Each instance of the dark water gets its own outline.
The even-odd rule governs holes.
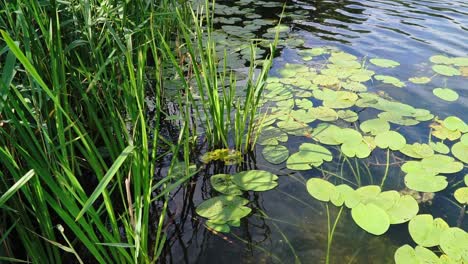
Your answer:
[[[212,232],[203,226],[204,220],[196,215],[195,209],[198,204],[216,194],[210,187],[208,175],[215,173],[234,173],[236,168],[213,163],[195,178],[189,188],[179,190],[174,196],[170,211],[172,222],[167,228],[169,240],[163,263],[324,263],[327,243],[327,211],[324,204],[316,201],[306,192],[305,179],[321,176],[321,171],[315,169],[301,173],[294,173],[285,169],[285,165],[273,166],[264,161],[259,147],[256,154],[246,157],[242,170],[255,168],[268,170],[280,175],[279,188],[267,192],[246,194],[254,213],[242,221],[240,228],[232,228],[232,233],[226,234]],[[401,62],[399,68],[390,70],[392,75],[402,80],[415,76],[429,76],[431,64],[427,58],[439,54],[450,56],[468,56],[468,2],[459,0],[451,1],[389,1],[385,0],[357,1],[288,1],[284,23],[292,28],[292,33],[305,41],[303,47],[333,46],[359,57],[381,57]],[[407,224],[393,225],[387,233],[381,236],[373,236],[360,229],[351,219],[350,210],[345,208],[337,225],[331,250],[331,263],[392,263],[395,250],[406,243],[414,245],[407,231]],[[453,114],[467,121],[468,105],[468,78],[459,78],[455,80],[442,78],[425,85],[415,85],[401,89],[387,89],[383,91],[396,99],[418,108],[424,108],[443,118]],[[460,208],[453,204],[453,188],[436,194],[431,202],[420,204],[420,213],[428,213],[444,218],[451,227],[460,224],[464,230],[468,230],[468,220],[459,221]],[[385,163],[385,151],[376,151],[369,160],[376,165],[370,168],[370,176],[362,169],[362,184],[379,183],[385,167],[377,164]],[[264,18],[277,18],[282,9],[281,3],[254,1],[241,8],[252,8],[253,12]],[[287,62],[294,63],[303,63],[297,53],[297,48],[282,48],[276,59],[272,73]],[[387,189],[404,189],[398,157],[392,158],[396,165],[390,167]],[[432,95],[432,88],[446,86],[456,90],[461,97],[455,102],[447,103]],[[411,142],[427,139],[427,125],[401,129]],[[463,172],[450,177],[450,183],[458,181],[467,172],[466,167]],[[329,211],[333,222],[339,209],[330,204]],[[325,168],[331,171],[340,171],[339,164],[328,164]],[[288,142],[293,147],[301,142],[301,138],[293,138]],[[242,5],[231,2],[217,2],[231,7]],[[243,20],[247,19],[245,14],[236,14]],[[345,165],[344,174],[352,174]]]

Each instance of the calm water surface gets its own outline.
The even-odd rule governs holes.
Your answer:
[[[235,172],[235,168],[210,166],[195,178],[190,188],[178,190],[170,207],[173,223],[168,227],[169,245],[164,263],[324,263],[327,239],[327,217],[325,205],[314,200],[306,191],[303,180],[322,174],[317,170],[289,174],[284,165],[272,166],[263,160],[260,147],[257,154],[247,158],[243,169],[265,169],[280,175],[279,187],[273,191],[247,194],[253,214],[242,222],[240,228],[232,228],[231,234],[220,234],[209,231],[203,225],[204,220],[196,216],[195,207],[216,193],[210,189],[208,175],[214,172]],[[428,76],[432,74],[428,57],[438,54],[449,56],[468,56],[468,2],[459,0],[450,1],[396,0],[318,1],[288,1],[284,23],[292,27],[292,32],[305,41],[303,47],[333,46],[359,57],[381,57],[401,62],[400,66],[392,70],[383,69],[381,74],[389,73],[402,80],[415,76]],[[344,209],[334,237],[331,263],[393,263],[393,255],[396,249],[406,243],[412,243],[405,224],[392,226],[384,236],[372,236],[361,229],[352,221],[349,209]],[[440,78],[426,85],[413,85],[400,89],[384,89],[385,93],[402,102],[418,108],[424,108],[443,118],[453,114],[468,122],[468,78]],[[453,204],[453,189],[436,194],[432,201],[421,205],[420,213],[426,212],[445,219],[452,226],[456,226],[460,209]],[[297,53],[297,48],[283,48],[276,58],[272,74],[286,63],[303,63]],[[264,3],[256,1],[242,8],[253,8],[253,12],[264,18],[276,18],[281,11],[281,5],[270,7]],[[460,96],[457,102],[447,103],[432,95],[432,88],[448,86],[457,91]],[[401,130],[411,142],[420,141],[427,142],[427,121],[426,124],[407,128]],[[401,171],[398,166],[391,166],[388,183],[392,189],[400,190],[404,188]],[[376,164],[385,162],[385,152],[377,152],[369,159]],[[371,168],[371,174],[382,175],[385,167],[376,165]],[[331,204],[329,208],[332,221],[339,210]],[[302,138],[292,139],[288,142],[293,148],[301,142]],[[448,179],[452,181],[459,180],[466,170]],[[464,219],[460,224],[464,230],[468,230],[468,220]],[[217,1],[230,7],[238,5],[230,1]],[[331,170],[341,165],[332,163],[325,166]],[[363,184],[370,184],[372,179],[363,179]],[[246,20],[245,14],[238,14],[239,19]]]

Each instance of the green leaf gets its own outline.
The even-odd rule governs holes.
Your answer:
[[[343,120],[351,123],[357,121],[359,118],[358,114],[351,110],[339,110],[337,113],[338,117]]]
[[[399,88],[405,87],[406,85],[401,81],[397,78],[392,76],[382,75],[376,75],[373,77],[377,80],[379,80],[387,84],[390,84]]]
[[[413,190],[423,192],[437,192],[443,190],[447,187],[448,183],[446,177],[442,176],[432,175],[426,176],[424,175],[420,175],[416,173],[410,173],[405,176],[405,183],[407,187]]]
[[[460,71],[457,69],[453,67],[444,65],[435,65],[431,68],[437,73],[446,76],[452,76],[461,75]]]
[[[453,155],[458,159],[463,162],[467,164],[468,164],[468,146],[464,144],[461,142],[457,142],[457,143],[453,145],[451,150]]]
[[[462,120],[459,118],[455,116],[450,116],[445,119],[444,118],[443,124],[446,128],[452,131],[458,130],[462,132],[468,132],[468,127],[466,123]]]
[[[294,170],[307,170],[316,167],[320,166],[324,161],[331,161],[333,157],[330,151],[324,147],[319,145],[308,143],[303,143],[299,148],[299,152],[293,154],[288,158],[287,163],[287,168]]]
[[[97,199],[101,193],[105,191],[108,185],[114,176],[118,171],[130,154],[132,154],[134,147],[130,145],[125,148],[117,158],[109,169],[101,180],[96,188],[88,199],[83,206],[83,207],[76,217],[74,221],[78,221],[87,211],[91,206]]]
[[[222,195],[220,196],[213,197],[205,201],[198,206],[196,210],[197,214],[203,217],[207,218],[213,223],[219,224],[223,224],[230,221],[242,218],[248,215],[251,211],[251,209],[245,206],[248,202],[248,200],[238,196],[230,196]]]
[[[468,204],[468,187],[464,187],[457,189],[454,194],[455,199],[460,203],[463,204]]]
[[[289,151],[287,147],[281,145],[278,145],[274,146],[267,146],[262,150],[262,154],[265,159],[269,162],[273,164],[279,164],[285,161],[286,161],[289,156]]]
[[[431,62],[437,64],[450,64],[452,63],[452,59],[446,56],[440,55],[433,55],[435,56],[431,56],[430,59]]]
[[[395,263],[398,264],[418,264],[420,263],[418,258],[416,255],[415,251],[412,247],[408,245],[404,245],[396,250],[394,257]]]
[[[426,84],[430,82],[431,80],[431,78],[427,77],[411,77],[413,78],[409,78],[408,80],[413,83],[418,84]]]
[[[287,142],[288,138],[288,135],[280,129],[276,127],[270,126],[268,127],[263,129],[260,134],[257,140],[257,143],[261,145],[278,145],[280,141],[281,142]]]
[[[413,143],[415,144],[410,145],[406,144],[404,148],[400,149],[400,152],[410,157],[417,158],[426,158],[430,157],[434,155],[434,152],[432,148],[427,144]]]
[[[219,224],[215,222],[208,220],[207,222],[206,220],[206,225],[208,228],[213,230],[217,232],[228,233],[230,232],[230,228],[228,224]]]
[[[210,178],[210,182],[213,188],[217,191],[224,194],[229,195],[240,195],[243,193],[242,192],[239,188],[232,180],[232,175],[226,174],[215,174],[217,175],[212,175]]]
[[[457,92],[449,88],[436,88],[433,90],[433,94],[439,98],[446,101],[452,102],[458,100],[459,96]]]
[[[438,154],[436,154],[430,157],[426,158],[425,158],[421,161],[421,165],[427,170],[432,171],[438,173],[456,173],[462,170],[463,168],[463,163],[455,161],[452,157],[444,155]]]
[[[430,142],[429,144],[432,148],[435,151],[442,154],[448,154],[450,151],[449,147],[443,143],[442,142],[438,142],[434,143],[435,142]]]
[[[461,229],[456,227],[451,228],[447,229],[441,234],[440,241],[440,246],[444,252],[451,258],[461,263],[468,262],[468,233]]]
[[[318,178],[312,178],[307,181],[307,182],[306,186],[308,191],[311,196],[320,201],[327,202],[329,202],[331,197],[337,195],[337,191],[336,186],[329,182],[325,180]]]
[[[389,216],[390,222],[392,224],[400,224],[406,222],[410,220],[418,214],[419,208],[417,201],[413,197],[409,195],[405,195],[400,197],[392,207],[385,210]]]
[[[408,226],[409,232],[413,240],[419,245],[426,247],[431,247],[438,246],[440,242],[440,238],[443,231],[449,228],[449,226],[443,219],[439,218],[433,219],[433,216],[428,214],[416,215],[410,222]]]
[[[385,120],[378,118],[374,119],[370,119],[363,122],[360,126],[361,130],[367,133],[371,133],[372,135],[376,135],[382,132],[384,132],[390,130],[390,124]]]
[[[388,214],[382,209],[376,205],[371,203],[365,204],[362,203],[351,209],[352,217],[356,224],[366,231],[372,234],[377,235],[381,235],[385,233],[388,229],[390,225],[390,220]]]
[[[8,201],[8,199],[12,196],[22,187],[32,178],[35,174],[34,170],[30,170],[24,175],[4,193],[1,195],[0,200],[0,208],[2,208],[4,204]]]
[[[277,182],[278,176],[266,171],[260,170],[251,170],[234,174],[231,180],[243,190],[250,191],[263,191],[270,190],[276,187],[278,184]]]
[[[339,134],[341,130],[341,128],[339,127],[334,125],[323,123],[321,123],[314,129],[311,135],[313,139],[318,141],[323,144],[330,145],[339,145],[340,143],[337,139],[338,132]]]
[[[392,150],[399,150],[406,146],[406,141],[404,137],[399,133],[394,131],[386,131],[384,132],[380,132],[380,133],[376,135],[375,140],[377,146],[381,148],[389,148]]]
[[[380,67],[387,68],[393,68],[400,65],[401,64],[397,62],[392,60],[387,59],[373,58],[374,59],[370,59],[370,62],[375,65]]]

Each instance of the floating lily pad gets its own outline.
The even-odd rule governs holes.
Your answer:
[[[340,82],[340,80],[335,76],[330,75],[326,75],[320,74],[321,75],[316,75],[313,80],[313,83],[318,85],[325,86],[334,86],[339,84]]]
[[[468,57],[454,57],[456,58],[452,58],[451,61],[453,65],[461,67],[467,67],[468,65]]]
[[[443,154],[448,154],[450,151],[449,147],[443,143],[441,142],[430,142],[429,144],[435,152],[437,152]]]
[[[261,145],[278,145],[280,141],[281,142],[287,142],[288,138],[288,135],[280,129],[276,127],[270,126],[265,128],[261,131],[261,132],[258,138],[257,143]]]
[[[433,90],[433,94],[443,100],[451,102],[458,100],[459,96],[457,92],[449,88],[436,88]]]
[[[228,224],[221,224],[215,223],[211,221],[207,221],[206,224],[207,228],[211,229],[217,232],[228,233],[230,232],[230,228]]]
[[[278,184],[277,182],[278,176],[266,171],[260,170],[250,170],[242,172],[233,175],[232,180],[240,189],[248,191],[264,191],[269,190],[275,188]]]
[[[195,211],[201,216],[210,219],[214,223],[221,224],[247,216],[251,212],[250,208],[243,206],[248,203],[248,200],[238,196],[231,196],[221,195],[209,199],[200,204]]]
[[[287,147],[281,145],[277,145],[275,146],[266,146],[262,151],[263,157],[269,162],[273,164],[279,164],[285,161],[286,161],[289,156],[289,151]]]
[[[309,109],[309,112],[313,118],[323,121],[335,121],[338,119],[338,115],[336,111],[331,108],[323,106],[318,106],[320,107],[316,107]]]
[[[450,130],[444,126],[442,122],[438,120],[434,120],[436,121],[429,126],[432,128],[432,135],[438,138],[443,140],[447,139],[452,141],[457,139],[461,137],[461,132],[458,130]]]
[[[430,157],[426,158],[425,158],[421,161],[421,165],[426,169],[434,172],[441,173],[456,173],[462,170],[463,168],[463,164],[454,160],[455,159],[449,156],[438,154],[436,154]]]
[[[393,206],[385,210],[389,216],[390,224],[400,224],[406,222],[410,220],[418,214],[419,208],[418,203],[412,196],[408,195],[404,195],[399,198]]]
[[[210,177],[210,182],[212,187],[217,191],[227,195],[240,195],[243,193],[242,192],[239,188],[232,180],[232,176],[228,174],[217,174]]]
[[[307,143],[303,143],[299,148],[299,152],[293,154],[288,158],[287,163],[287,168],[294,170],[307,170],[316,167],[320,166],[324,161],[331,161],[333,157],[330,151],[324,147],[316,144]]]
[[[371,203],[365,204],[362,203],[351,209],[352,217],[356,224],[366,231],[372,234],[377,235],[381,235],[385,233],[388,229],[390,225],[390,220],[388,214],[382,209],[376,205]]]
[[[468,164],[468,146],[462,143],[463,142],[458,142],[452,146],[452,153],[456,158],[465,163]]]
[[[468,204],[468,187],[464,187],[457,189],[454,194],[455,199],[460,203],[463,204]]]
[[[426,247],[431,247],[438,246],[440,242],[440,237],[443,231],[449,228],[449,226],[443,219],[439,218],[434,219],[432,215],[425,214],[415,216],[410,222],[408,226],[409,232],[413,240],[419,245]]]
[[[372,135],[376,135],[383,132],[390,130],[390,124],[385,120],[378,118],[376,119],[370,119],[363,122],[360,126],[361,130],[367,133],[371,133]]]
[[[363,84],[359,82],[353,81],[355,82],[351,81],[350,82],[346,82],[341,84],[344,89],[350,90],[354,92],[363,92],[367,91],[367,87]],[[364,78],[369,77],[367,78],[371,78],[366,75]]]
[[[409,78],[408,80],[413,83],[418,84],[426,84],[430,82],[431,80],[431,78],[427,77],[411,77],[413,78]]]
[[[395,262],[397,264],[421,264],[425,263],[430,264],[438,264],[439,260],[438,256],[430,250],[424,247],[418,246],[414,249],[410,245],[405,245],[397,249],[394,256]]]
[[[448,229],[444,230],[440,238],[440,246],[444,252],[451,258],[452,258],[460,263],[467,262],[468,260],[468,233],[461,229],[456,227],[453,227]]]
[[[355,112],[351,110],[340,110],[336,112],[339,118],[347,122],[351,122],[350,123],[357,121],[359,118],[358,114]]]
[[[446,76],[452,76],[461,75],[460,71],[457,69],[453,67],[444,65],[435,65],[431,68],[437,73]]]
[[[313,105],[312,101],[311,101],[307,99],[296,99],[295,102],[297,107],[305,109],[308,109],[312,107]]]
[[[432,175],[427,176],[423,175],[420,175],[416,173],[410,173],[405,176],[405,185],[410,189],[421,192],[437,192],[443,190],[447,187],[448,183],[446,177],[442,176]]]
[[[455,116],[450,116],[445,119],[444,118],[443,124],[446,128],[453,131],[458,130],[464,133],[464,132],[468,132],[468,127],[466,123],[462,120],[459,118]]]
[[[361,140],[362,141],[354,142],[348,141],[342,144],[341,146],[341,150],[345,156],[346,155],[348,157],[352,157],[365,158],[369,156],[371,154],[372,150],[369,146],[365,141]]]
[[[400,149],[400,152],[410,157],[417,158],[426,158],[430,157],[435,154],[434,153],[433,149],[427,144],[425,144],[415,143],[411,145],[407,144],[404,148]]]
[[[307,181],[307,182],[306,186],[308,191],[311,196],[320,201],[326,202],[330,201],[330,197],[336,195],[337,190],[335,185],[325,180],[318,178],[312,178]]]
[[[437,64],[450,64],[452,63],[452,59],[446,56],[440,55],[433,55],[435,56],[431,56],[430,59],[431,62]]]
[[[374,59],[370,59],[370,62],[375,65],[380,67],[387,68],[393,68],[400,65],[401,64],[397,62],[392,60],[387,59],[373,58]]]
[[[330,145],[337,145],[341,144],[339,140],[337,140],[337,135],[341,130],[342,129],[337,126],[329,124],[321,123],[314,129],[311,135],[313,139],[318,141],[323,144]]]
[[[403,148],[406,144],[406,139],[399,133],[395,131],[384,131],[386,132],[381,132],[375,136],[375,141],[378,147],[383,148],[389,148],[393,150],[399,150]]]
[[[379,80],[387,84],[390,84],[399,88],[405,87],[406,85],[401,81],[397,78],[392,76],[382,75],[376,75],[373,77],[377,80]]]

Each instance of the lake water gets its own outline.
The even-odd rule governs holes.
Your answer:
[[[375,92],[417,108],[424,108],[442,119],[454,114],[468,123],[468,77],[457,76],[447,77],[436,75],[432,69],[431,56],[440,55],[451,57],[468,56],[468,2],[459,0],[451,1],[389,1],[385,0],[355,1],[318,1],[287,1],[282,23],[290,28],[281,36],[289,41],[290,45],[280,46],[275,58],[271,76],[280,76],[281,69],[288,63],[315,65],[314,60],[306,62],[298,52],[307,48],[322,47],[334,47],[363,59],[382,58],[398,61],[400,65],[394,68],[371,68],[380,74],[390,75],[405,82],[406,86],[402,88],[382,84],[374,80],[366,83],[369,92]],[[218,194],[210,188],[209,175],[216,173],[234,173],[237,167],[211,164],[194,178],[190,187],[178,190],[170,207],[171,222],[168,226],[168,246],[161,262],[168,263],[324,263],[326,254],[328,225],[326,205],[311,197],[306,190],[305,183],[310,177],[330,176],[332,172],[355,183],[349,163],[342,166],[343,161],[338,162],[339,151],[331,147],[335,160],[317,169],[298,171],[287,170],[285,163],[273,166],[262,157],[263,146],[258,146],[256,153],[245,158],[242,169],[258,169],[267,170],[280,176],[278,188],[270,191],[245,194],[253,213],[241,221],[241,226],[232,228],[230,233],[218,233],[204,227],[204,219],[196,214],[195,209],[201,202]],[[392,225],[385,235],[374,236],[359,228],[353,220],[349,209],[344,208],[336,228],[331,249],[331,263],[393,263],[395,250],[405,244],[415,245],[408,232],[408,224]],[[216,33],[223,36],[220,43],[227,40],[231,47],[245,43],[246,38],[260,38],[268,35],[268,29],[281,13],[283,2],[267,1],[218,1]],[[459,226],[466,231],[468,227],[468,219],[460,217],[460,205],[452,198],[455,189],[464,185],[457,184],[468,171],[465,166],[463,171],[448,176],[449,187],[427,201],[420,203],[420,212],[443,218],[450,226]],[[375,150],[369,158],[362,160],[350,159],[351,164],[361,172],[361,185],[379,184],[385,172],[386,150]],[[389,171],[383,190],[401,190],[405,188],[401,169],[403,154],[396,152],[391,155]],[[396,126],[392,123],[392,128],[405,135],[407,142],[426,142],[430,132],[428,121],[412,126]],[[460,98],[453,102],[444,101],[433,94],[433,88],[447,87],[457,92]],[[287,145],[292,154],[303,141],[312,142],[303,137],[290,136]],[[428,84],[413,84],[407,80],[416,76],[433,77]],[[332,224],[340,208],[328,203]],[[358,117],[366,119],[376,114],[374,110],[363,110]],[[253,24],[252,31],[246,30],[245,36],[235,33],[238,28]],[[241,55],[232,60],[242,65]],[[364,163],[370,168],[368,172],[364,167]]]

